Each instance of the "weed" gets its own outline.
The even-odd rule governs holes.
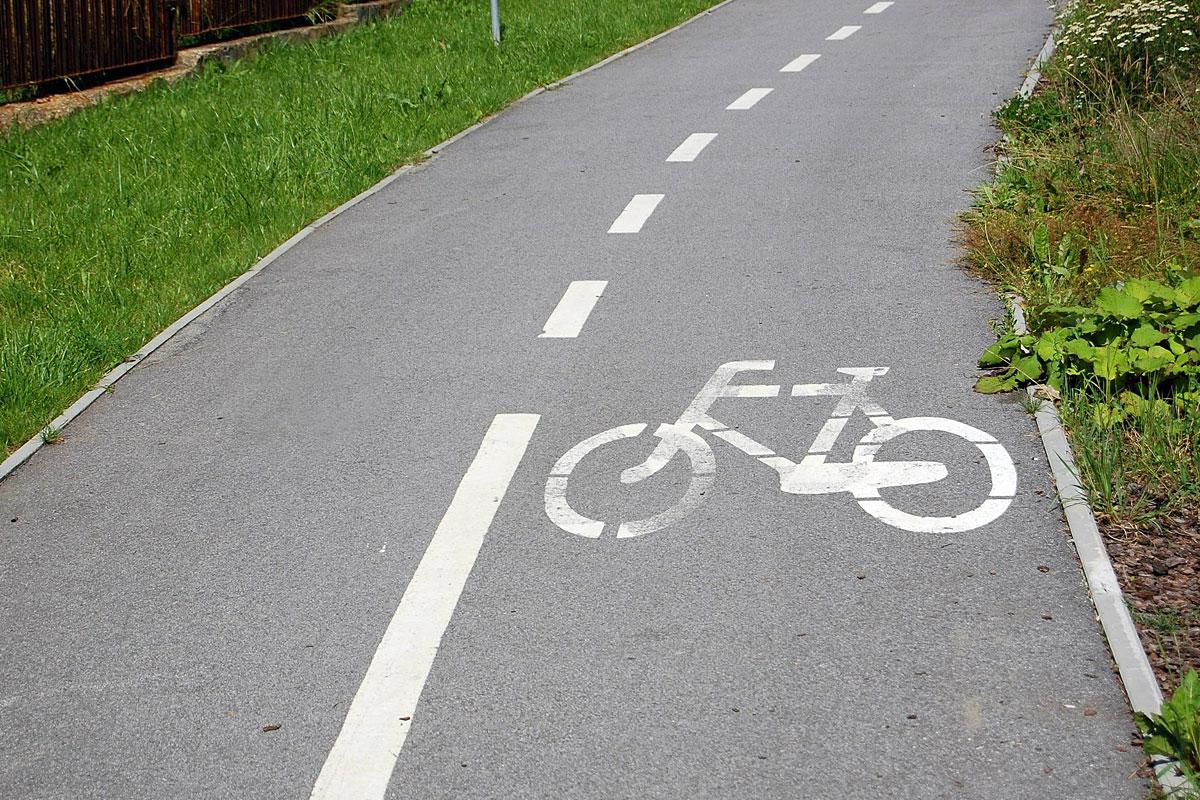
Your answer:
[[[1021,398],[1021,404],[1023,411],[1033,417],[1043,407],[1044,399],[1033,394],[1027,394]]]
[[[305,15],[306,20],[311,24],[327,21],[336,17],[339,4],[339,0],[319,0]]]
[[[1061,416],[1071,438],[1081,478],[1094,509],[1117,520],[1143,520],[1166,514],[1183,505],[1195,503],[1200,496],[1200,417],[1193,409],[1162,401],[1159,397],[1142,398],[1136,395],[1115,398],[1099,382],[1083,382],[1078,385],[1068,385],[1062,393]]]
[[[1135,620],[1145,628],[1149,629],[1162,636],[1172,636],[1184,630],[1188,623],[1180,614],[1169,612],[1159,611],[1152,613],[1134,613]]]
[[[1164,702],[1159,714],[1147,715],[1139,713],[1136,718],[1138,728],[1146,738],[1143,746],[1148,755],[1159,755],[1173,760],[1193,792],[1200,791],[1200,674],[1191,669],[1184,677],[1170,698]]]

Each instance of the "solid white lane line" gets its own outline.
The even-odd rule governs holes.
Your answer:
[[[424,685],[446,629],[490,525],[539,421],[537,414],[497,414],[421,560],[378,647],[310,796],[315,800],[383,800],[395,765],[403,746]]]
[[[747,110],[751,108],[774,89],[771,88],[753,88],[747,91],[732,103],[726,107],[726,110]]]
[[[842,40],[846,39],[862,28],[859,26],[847,25],[840,28],[835,32],[826,38],[828,41]]]
[[[667,162],[689,162],[694,161],[701,151],[717,137],[717,133],[694,133],[687,137],[667,158]]]
[[[578,336],[595,305],[607,285],[607,281],[573,281],[548,319],[539,338],[573,338]]]
[[[875,3],[866,9],[863,13],[868,15],[873,14],[880,14],[894,4],[891,0],[886,0],[884,1]]]
[[[665,195],[661,194],[636,194],[609,228],[608,233],[638,233]]]
[[[801,71],[821,57],[820,54],[803,54],[796,58],[780,69],[780,72],[788,73]]]

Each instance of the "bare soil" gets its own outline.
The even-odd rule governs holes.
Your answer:
[[[1105,518],[1098,519],[1108,549],[1153,667],[1165,693],[1170,693],[1189,669],[1200,669],[1200,508],[1191,505],[1143,523],[1121,523]]]

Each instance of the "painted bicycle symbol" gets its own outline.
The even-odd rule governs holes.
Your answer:
[[[702,502],[715,477],[716,463],[710,444],[696,429],[709,433],[779,473],[781,492],[802,496],[849,492],[864,511],[882,522],[907,531],[929,533],[965,532],[993,522],[1007,510],[1016,492],[1016,472],[1009,453],[993,436],[969,425],[943,417],[894,418],[866,394],[869,382],[889,372],[887,367],[840,368],[836,371],[850,378],[840,383],[797,384],[791,388],[792,397],[837,397],[837,404],[799,464],[708,415],[713,404],[720,398],[777,398],[781,386],[731,383],[738,372],[774,370],[774,360],[729,362],[719,367],[676,422],[658,426],[653,435],[660,441],[645,462],[622,471],[621,482],[633,485],[657,473],[681,452],[690,461],[691,477],[685,493],[672,507],[642,519],[616,521],[618,538],[636,537],[658,531],[682,519]],[[949,476],[947,465],[935,461],[876,460],[881,447],[906,433],[939,432],[960,437],[979,449],[989,468],[991,487],[981,506],[954,516],[926,516],[899,510],[881,496],[880,489],[934,483]],[[568,480],[583,458],[605,444],[641,436],[648,426],[638,423],[616,427],[587,438],[570,449],[555,464],[545,487],[545,507],[549,518],[563,530],[583,537],[598,538],[610,522],[588,518],[575,511],[567,501]],[[826,461],[853,412],[862,411],[874,426],[855,446],[849,463]]]

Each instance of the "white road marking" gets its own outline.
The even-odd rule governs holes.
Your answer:
[[[845,427],[849,416],[831,416],[822,427],[807,453],[816,455],[827,454],[832,450]]]
[[[862,28],[859,26],[847,25],[840,28],[825,39],[829,41],[843,40],[848,38]]]
[[[731,429],[713,431],[713,435],[722,439],[748,455],[756,457],[770,457],[776,454],[769,448],[741,433]]]
[[[726,110],[747,110],[751,108],[772,91],[772,88],[753,88],[747,91],[732,103],[726,107]]]
[[[748,360],[728,363],[719,366],[675,424],[687,430],[697,426],[709,431],[724,430],[727,426],[709,416],[708,411],[720,398],[771,398],[779,396],[780,385],[732,384],[732,380],[738,373],[746,371],[772,371],[775,365],[774,360]],[[635,483],[654,475],[668,463],[678,450],[675,439],[664,439],[644,463],[627,468],[622,472],[621,481],[627,484]]]
[[[647,518],[622,522],[617,525],[616,538],[632,538],[654,532],[679,521],[702,502],[713,481],[716,465],[712,450],[704,440],[693,432],[680,426],[663,424],[654,433],[672,453],[684,452],[690,461],[692,473],[686,493],[674,506]],[[592,451],[608,443],[640,436],[646,427],[644,423],[622,426],[604,431],[577,444],[556,462],[547,481],[544,497],[546,513],[553,522],[565,531],[587,538],[599,538],[605,529],[606,522],[585,517],[571,507],[567,498],[568,479],[579,462]]]
[[[612,442],[639,436],[647,428],[643,422],[613,428],[592,436],[574,446],[555,463],[551,470],[544,496],[546,513],[562,530],[587,538],[599,538],[603,532],[604,522],[582,516],[571,507],[566,498],[568,476],[587,454],[601,446]]]
[[[693,162],[701,152],[717,137],[717,133],[694,133],[687,137],[667,158],[667,162]]]
[[[711,416],[709,411],[719,398],[777,398],[782,387],[775,384],[736,384],[731,381],[741,372],[774,370],[774,360],[730,362],[719,366],[676,422],[659,426],[654,435],[661,441],[643,462],[621,472],[621,483],[635,484],[656,474],[682,451],[693,471],[686,494],[668,509],[645,519],[621,522],[617,529],[617,539],[647,535],[677,522],[701,504],[713,482],[716,464],[711,447],[700,432],[709,432],[778,473],[781,493],[800,495],[850,494],[863,510],[881,522],[903,530],[922,533],[962,533],[990,523],[1006,512],[1016,494],[1017,474],[1009,452],[990,434],[961,422],[941,417],[894,418],[866,393],[871,381],[890,372],[888,367],[847,367],[836,371],[851,378],[850,382],[793,385],[791,397],[837,398],[837,403],[806,454],[798,464]],[[884,444],[913,432],[939,432],[963,438],[979,450],[987,464],[991,481],[989,496],[975,509],[951,516],[931,516],[901,511],[880,495],[880,490],[934,483],[946,479],[951,472],[945,463],[919,460],[877,459]],[[544,494],[546,515],[562,529],[585,538],[600,538],[608,523],[579,514],[568,503],[568,482],[577,464],[594,450],[609,443],[643,435],[645,424],[632,424],[599,433],[572,447],[553,467]],[[851,461],[827,461],[849,417],[860,410],[874,426],[854,447]]]
[[[608,233],[638,233],[665,195],[661,194],[636,194],[609,228]]]
[[[573,281],[548,319],[539,338],[574,338],[578,336],[595,305],[606,287],[608,281]]]
[[[1006,449],[990,434],[955,420],[935,417],[915,417],[896,420],[870,431],[855,448],[853,459],[856,464],[881,466],[891,475],[887,480],[857,487],[853,494],[863,510],[888,525],[913,532],[932,533],[961,533],[986,525],[1001,516],[1008,509],[1016,492],[1017,477],[1014,465]],[[990,495],[979,507],[958,515],[941,517],[910,514],[894,508],[881,498],[878,491],[898,476],[900,470],[912,470],[915,474],[937,466],[944,475],[945,465],[926,462],[873,462],[881,444],[913,431],[938,431],[956,435],[974,444],[983,455],[988,465],[992,484]],[[913,476],[913,483],[926,482]]]
[[[377,649],[331,751],[322,768],[312,792],[312,800],[383,800],[421,693],[444,634],[491,523],[540,419],[537,414],[500,414],[495,417],[422,558]]]
[[[891,0],[886,0],[884,1],[875,3],[866,9],[863,13],[868,15],[873,14],[880,14],[894,4]]]
[[[788,73],[801,71],[821,57],[820,54],[802,54],[781,68],[780,72]]]

